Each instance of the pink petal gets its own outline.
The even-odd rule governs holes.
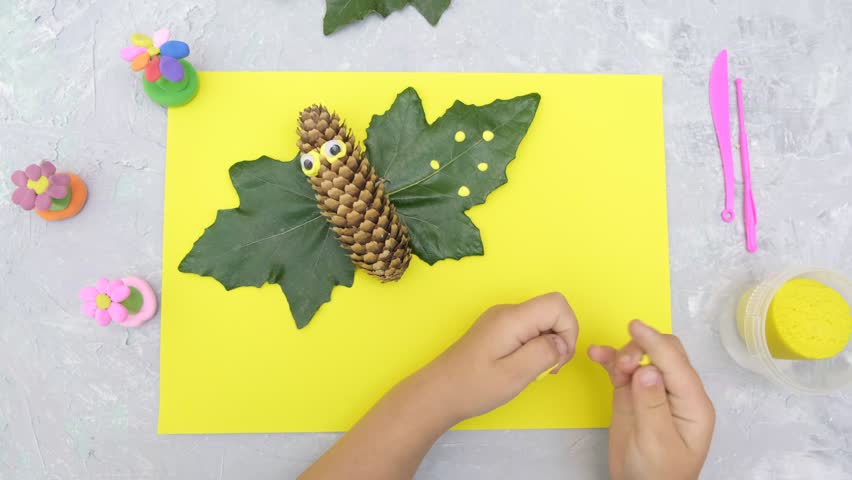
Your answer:
[[[49,177],[49,181],[51,185],[57,185],[66,186],[70,184],[70,176],[67,174],[55,174]]]
[[[107,310],[96,309],[95,318],[98,324],[102,326],[108,326],[111,321],[111,317]]]
[[[35,208],[42,211],[49,210],[51,206],[52,202],[51,197],[46,193],[42,193],[44,194],[37,195],[35,202]]]
[[[85,315],[91,318],[95,318],[97,307],[94,302],[84,302],[81,307],[81,312]]]
[[[131,46],[123,48],[120,52],[121,58],[128,62],[132,62],[136,57],[142,53],[146,52],[147,48],[140,46]]]
[[[59,199],[63,199],[67,196],[68,190],[68,186],[56,185],[50,185],[45,193],[52,198]]]
[[[160,29],[153,34],[153,42],[154,46],[158,48],[169,40],[170,36],[170,31],[166,29]]]
[[[25,210],[31,210],[35,207],[36,193],[32,190],[25,187],[18,187],[13,194],[12,198],[12,202],[20,206]]]
[[[95,302],[96,298],[99,293],[95,287],[88,286],[90,287],[85,287],[80,291],[79,295],[80,299],[86,302]]]
[[[22,187],[26,187],[28,179],[25,172],[18,170],[13,173],[11,178],[13,183],[17,186]]]
[[[130,290],[121,280],[117,280],[110,283],[109,287],[109,291],[108,295],[113,302],[121,302],[127,299],[130,294]]]
[[[117,302],[113,302],[108,309],[108,313],[109,313],[113,321],[120,323],[126,320],[128,315],[128,311],[124,306]]]
[[[42,176],[41,169],[38,165],[33,164],[28,166],[25,170],[27,177],[31,180],[38,180]]]
[[[108,294],[109,282],[106,278],[102,278],[97,281],[97,282],[95,287],[99,293],[106,294]]]
[[[42,173],[43,176],[49,176],[53,175],[56,171],[55,165],[48,161],[42,161],[40,166]]]

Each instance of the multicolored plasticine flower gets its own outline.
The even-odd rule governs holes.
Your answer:
[[[17,188],[12,195],[12,201],[26,210],[36,209],[42,211],[50,210],[54,199],[59,200],[65,199],[69,193],[70,176],[66,174],[57,174],[55,166],[50,161],[44,161],[39,165],[31,164],[24,171],[19,170],[14,172],[11,178]]]
[[[132,45],[121,50],[120,54],[123,59],[131,63],[131,68],[135,71],[145,70],[145,79],[149,82],[156,82],[161,76],[172,82],[181,82],[184,77],[184,67],[179,60],[188,56],[190,52],[189,47],[184,41],[169,40],[170,32],[164,28],[154,33],[152,38],[146,35],[138,33],[131,35],[131,41]]]
[[[99,325],[106,326],[112,321],[120,324],[128,318],[128,309],[120,303],[128,299],[131,293],[131,289],[120,280],[110,282],[105,278],[101,278],[94,287],[85,287],[80,292],[80,297],[83,301],[82,312],[86,315],[95,319]]]

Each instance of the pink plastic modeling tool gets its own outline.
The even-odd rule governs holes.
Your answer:
[[[750,160],[748,146],[748,140],[745,127],[743,102],[742,93],[742,79],[737,78],[735,81],[737,102],[739,133],[739,139],[741,164],[744,188],[744,221],[746,236],[746,244],[748,252],[754,252],[758,249],[756,233],[757,215],[752,190]]]
[[[722,159],[725,191],[725,207],[722,213],[722,220],[729,223],[735,219],[734,207],[735,199],[735,182],[733,168],[733,159],[730,135],[730,117],[728,71],[728,58],[726,50],[722,50],[717,56],[713,64],[710,77],[709,88],[710,105],[714,125]]]

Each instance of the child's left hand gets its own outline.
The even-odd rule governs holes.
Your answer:
[[[555,373],[573,357],[578,334],[578,324],[574,312],[560,293],[550,293],[517,305],[502,305],[491,308],[482,315],[465,335],[434,361],[417,374],[431,379],[427,382],[436,388],[446,389],[442,396],[446,401],[444,408],[451,409],[452,420],[457,421],[483,414],[510,401],[540,375],[548,372]]]

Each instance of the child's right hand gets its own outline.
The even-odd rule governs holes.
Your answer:
[[[610,431],[609,463],[611,477],[615,480],[676,480],[697,479],[710,447],[715,421],[715,411],[699,377],[690,364],[685,350],[677,337],[662,334],[639,321],[634,321],[628,326],[633,340],[619,351],[607,346],[591,346],[588,353],[589,357],[607,370],[614,388],[613,415]],[[647,354],[653,365],[639,367],[642,355]]]

